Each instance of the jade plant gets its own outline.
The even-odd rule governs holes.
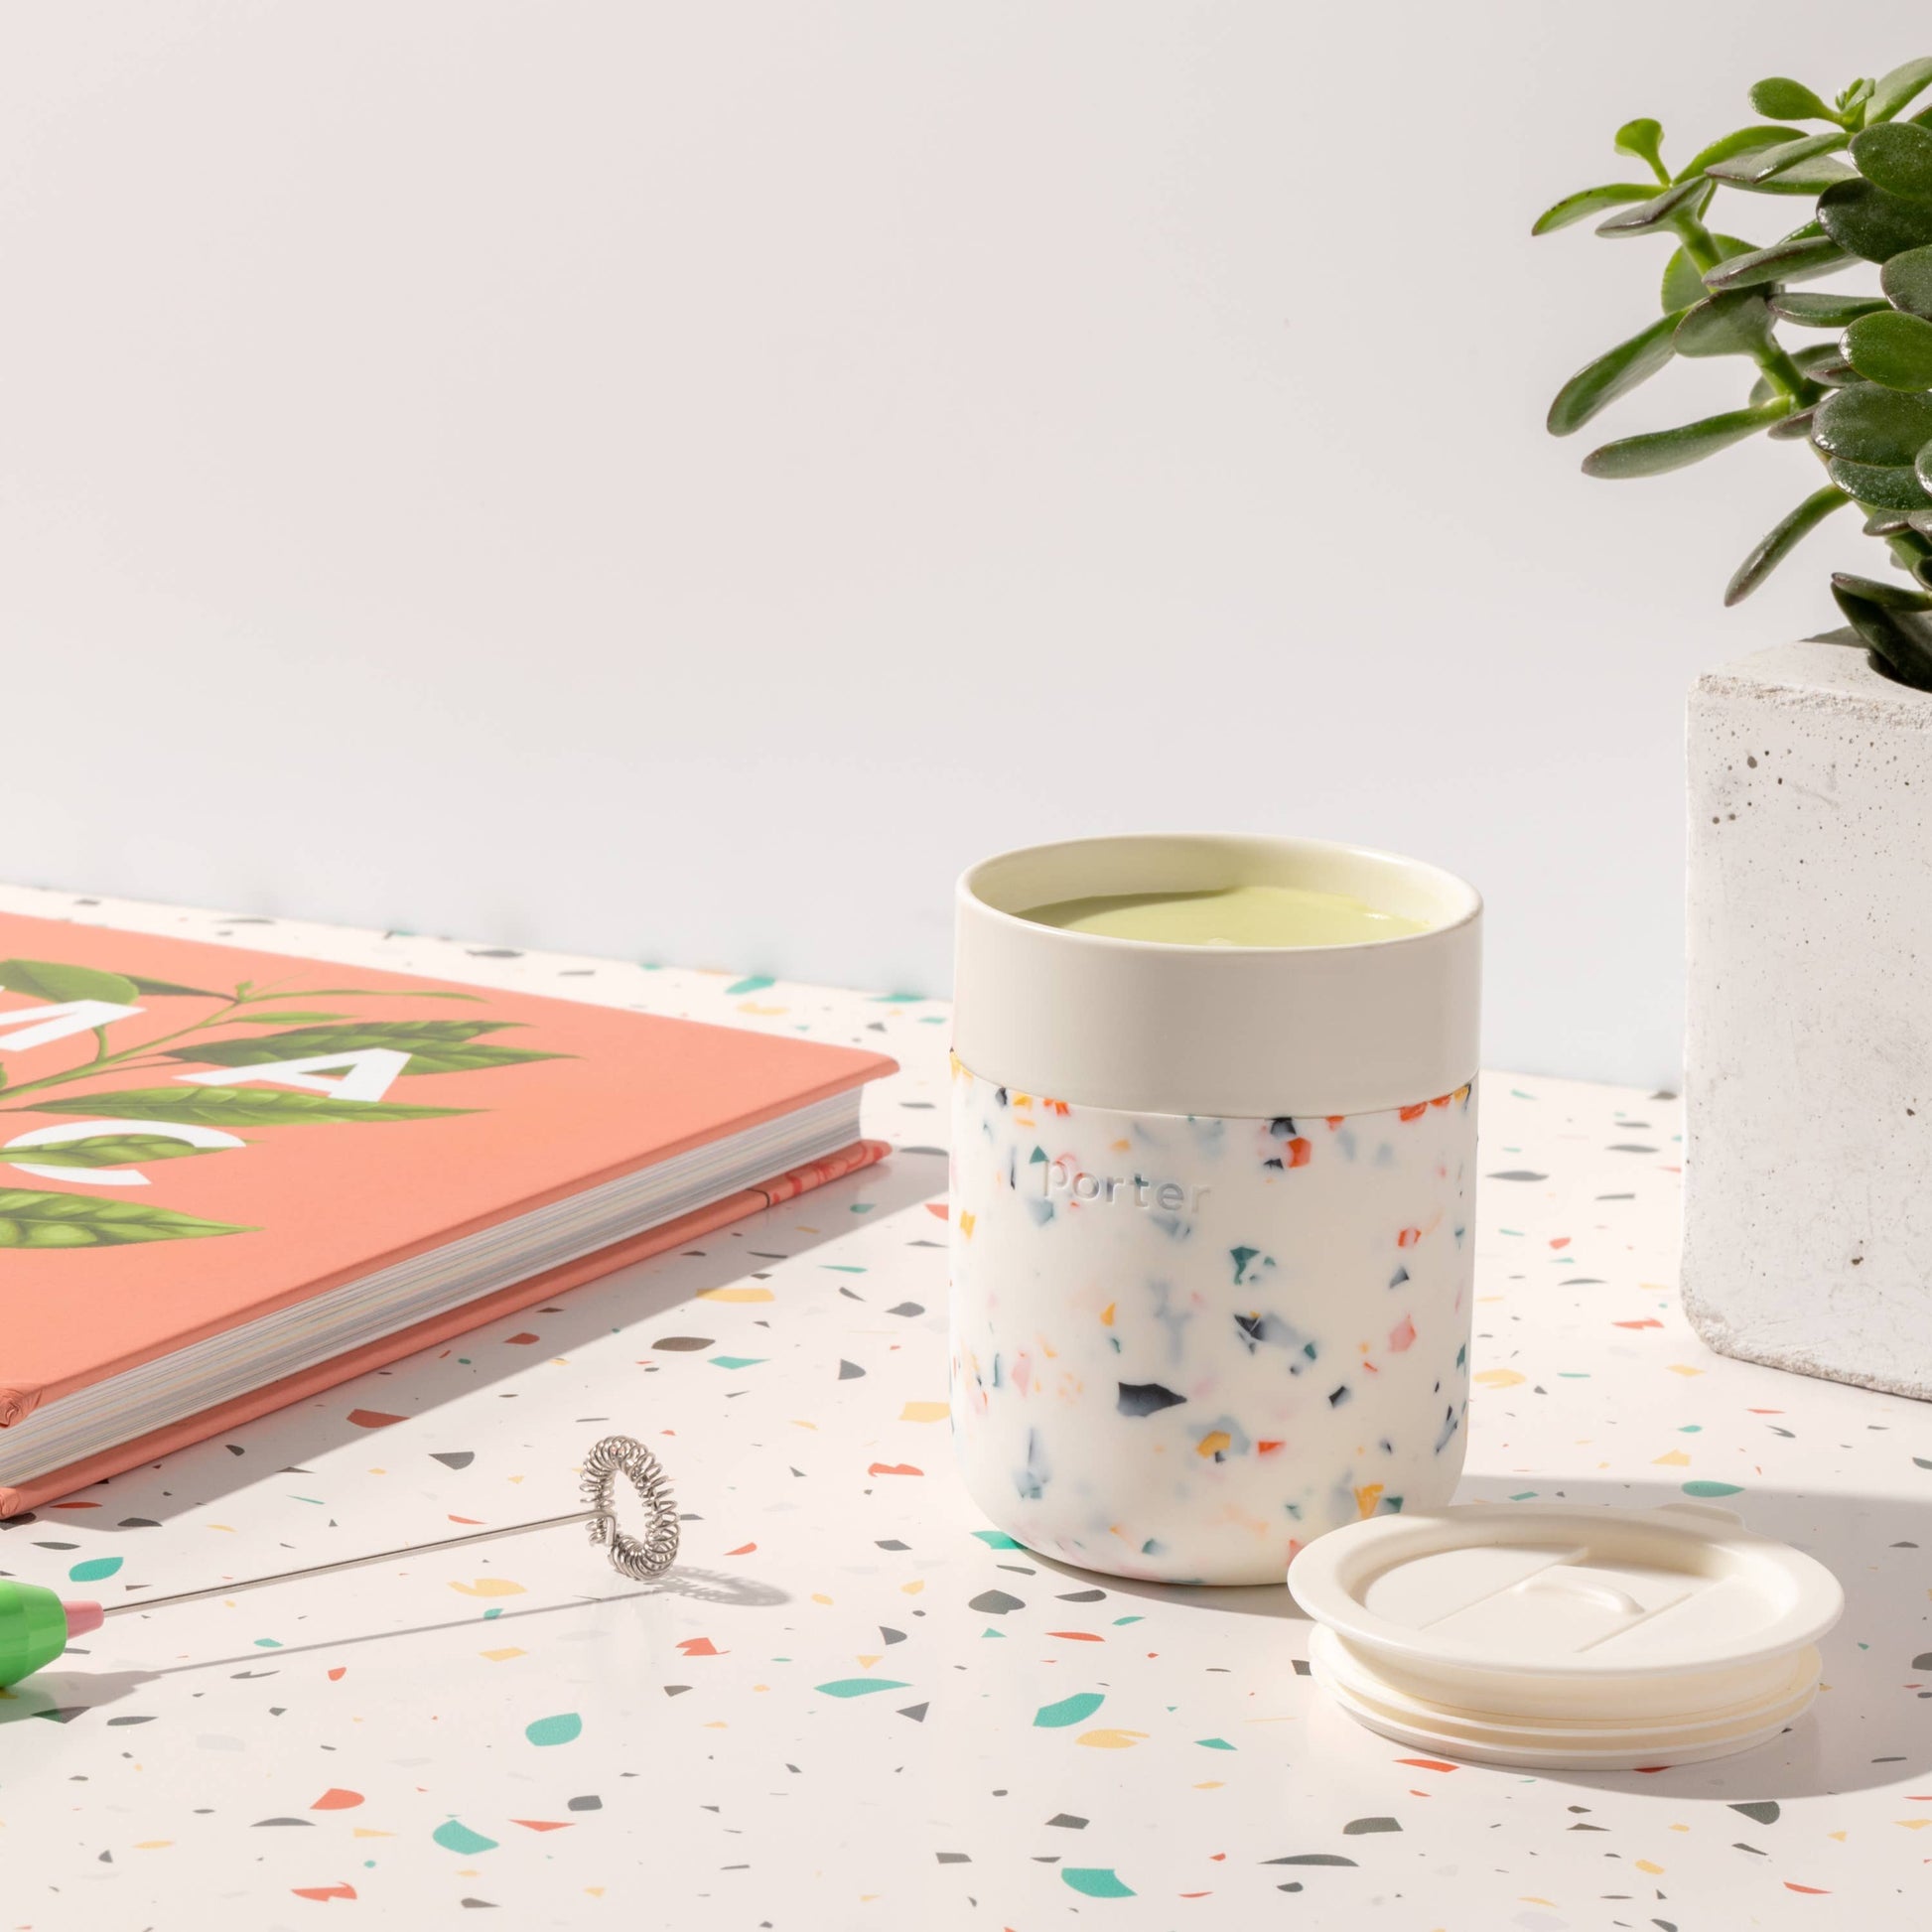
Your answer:
[[[1661,318],[1586,365],[1564,385],[1549,410],[1549,431],[1568,436],[1677,357],[1742,356],[1756,372],[1744,406],[1681,426],[1607,442],[1583,462],[1587,475],[1614,479],[1659,475],[1700,461],[1753,436],[1807,443],[1826,478],[1754,545],[1729,581],[1726,605],[1748,596],[1812,529],[1849,504],[1906,577],[1902,584],[1837,572],[1831,586],[1840,610],[1877,668],[1897,681],[1932,692],[1932,106],[1907,115],[1932,83],[1932,56],[1850,85],[1829,102],[1793,78],[1766,78],[1749,90],[1757,121],[1723,136],[1671,171],[1656,120],[1634,119],[1616,132],[1615,149],[1641,163],[1653,179],[1614,182],[1566,196],[1534,223],[1538,235],[1606,213],[1594,232],[1614,240],[1655,234],[1675,243],[1661,278]],[[1804,201],[1806,218],[1767,246],[1724,232],[1706,218],[1720,190]],[[1863,264],[1877,266],[1876,291],[1794,291],[1793,286]],[[1832,331],[1832,339],[1793,347],[1781,331]]]

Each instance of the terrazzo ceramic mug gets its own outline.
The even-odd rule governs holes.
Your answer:
[[[1175,835],[1096,839],[1018,850],[975,865],[958,882],[951,1160],[951,1420],[966,1487],[993,1522],[1032,1549],[1097,1571],[1172,1582],[1280,1584],[1291,1556],[1311,1537],[1368,1515],[1448,1503],[1463,1462],[1469,1315],[1481,901],[1470,886],[1429,865],[1364,849],[1294,839]],[[1067,905],[1173,899],[1185,912],[1256,890],[1374,908],[1377,936],[1326,944],[1173,943],[1069,928]]]

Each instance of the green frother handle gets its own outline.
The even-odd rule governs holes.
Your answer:
[[[0,1690],[12,1686],[61,1656],[70,1636],[98,1626],[99,1608],[92,1604],[67,1605],[50,1589],[8,1579],[0,1579]]]

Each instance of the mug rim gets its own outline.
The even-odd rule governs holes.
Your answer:
[[[1098,834],[1020,846],[984,857],[965,868],[956,879],[956,896],[971,902],[977,912],[1031,932],[1051,934],[1054,940],[1095,948],[1188,955],[1199,960],[1378,951],[1430,941],[1479,921],[1485,909],[1480,893],[1467,880],[1433,862],[1371,846],[1297,835],[1206,832]],[[1279,854],[1310,854],[1390,869],[1433,888],[1459,904],[1448,915],[1408,932],[1312,945],[1216,945],[1096,933],[1045,924],[988,898],[981,888],[984,875],[1012,862],[1134,847],[1265,848]],[[1068,893],[1061,898],[1108,896]]]
[[[1330,841],[1199,833],[1149,833],[1019,848],[968,867],[955,887],[954,1051],[974,1073],[1086,1104],[1133,1112],[1196,1114],[1238,1118],[1372,1112],[1449,1095],[1471,1079],[1478,1065],[1482,900],[1468,882],[1425,862]],[[1081,893],[1203,886],[1202,856],[1220,877],[1289,878],[1365,894],[1385,908],[1442,920],[1414,933],[1316,946],[1205,945],[1075,932],[1028,919],[1016,911]]]

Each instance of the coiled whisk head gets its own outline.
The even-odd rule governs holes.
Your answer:
[[[661,1575],[675,1561],[681,1536],[668,1478],[653,1451],[630,1437],[612,1436],[597,1442],[585,1458],[580,1488],[586,1502],[595,1512],[587,1526],[591,1543],[607,1550],[613,1567],[629,1578],[644,1580]],[[627,1534],[618,1523],[613,1499],[618,1474],[626,1476],[648,1515],[641,1539]]]

